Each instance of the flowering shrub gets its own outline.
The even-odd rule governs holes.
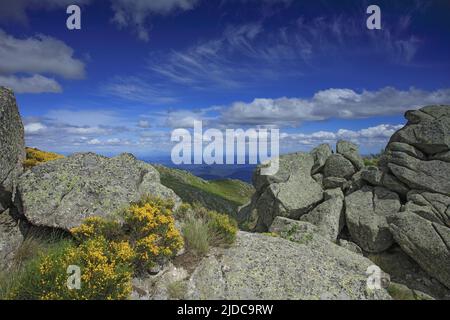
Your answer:
[[[126,211],[125,216],[124,226],[130,233],[130,240],[135,243],[136,257],[136,265],[139,267],[152,267],[156,261],[175,255],[177,251],[183,247],[183,240],[179,232],[175,227],[175,221],[172,215],[172,211],[168,209],[158,201],[152,202],[148,202],[141,206],[137,205],[133,205]]]
[[[210,237],[213,244],[223,244],[228,245],[232,244],[235,240],[238,229],[236,221],[232,219],[227,215],[218,213],[214,211],[208,211],[208,225],[210,232]]]
[[[121,241],[128,244],[133,252],[133,263],[135,267],[141,271],[153,267],[155,263],[175,255],[177,251],[183,247],[183,240],[179,232],[175,227],[175,221],[172,214],[173,203],[156,198],[148,197],[144,197],[142,200],[132,205],[121,213],[122,222],[112,221],[97,217],[91,217],[86,219],[84,223],[80,226],[71,230],[72,233],[78,241],[84,241],[101,236],[110,241]]]
[[[60,300],[76,299],[81,300],[126,299],[131,292],[131,280],[132,272],[131,263],[133,256],[131,248],[126,244],[106,241],[102,236],[94,239],[88,240],[76,247],[72,242],[67,242],[63,245],[55,248],[33,260],[26,266],[12,292],[11,298],[15,299]],[[81,268],[80,289],[69,289],[67,282],[68,277],[67,270],[72,264]]]
[[[58,159],[65,157],[63,156],[55,153],[42,151],[38,149],[34,148],[29,148],[27,147],[25,151],[26,151],[26,158],[23,163],[23,165],[25,169],[29,169],[39,164]]]
[[[83,224],[71,230],[74,240],[64,240],[56,246],[28,262],[19,273],[19,277],[12,285],[8,298],[17,299],[57,300],[62,299],[87,299],[91,300],[110,299],[127,299],[131,291],[131,281],[133,274],[146,270],[162,260],[172,257],[184,245],[183,240],[179,232],[175,227],[175,221],[172,215],[172,203],[147,197],[123,211],[119,221],[108,220],[100,217],[91,217],[86,219]],[[69,289],[67,285],[68,276],[67,268],[72,265],[80,267],[80,289]]]
[[[100,236],[102,236],[106,239],[115,240],[121,239],[123,236],[123,232],[120,223],[114,220],[109,220],[99,217],[89,217],[84,220],[83,224],[78,227],[73,228],[71,231],[72,235],[80,242]]]

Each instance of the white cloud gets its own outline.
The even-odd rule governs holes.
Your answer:
[[[35,134],[43,131],[48,128],[43,124],[38,122],[33,122],[35,123],[31,123],[27,124],[24,126],[25,134]]]
[[[443,89],[432,91],[428,91],[412,88],[402,91],[391,87],[387,87],[376,91],[367,91],[357,92],[350,89],[330,89],[318,92],[311,98],[307,99],[295,98],[263,99],[256,99],[249,103],[241,102],[235,102],[230,106],[224,107],[220,120],[226,124],[251,125],[260,125],[269,124],[297,126],[304,121],[314,121],[335,118],[351,119],[378,116],[398,115],[408,110],[432,104],[450,104],[450,89]]]
[[[109,130],[105,128],[95,127],[68,127],[67,129],[66,127],[66,132],[70,134],[82,135],[97,134],[105,134],[109,132]]]
[[[62,92],[62,89],[58,82],[51,78],[44,77],[44,76],[36,74],[30,77],[4,76],[0,75],[0,85],[13,89],[17,93],[57,93]]]
[[[106,109],[88,110],[64,109],[54,109],[47,112],[46,117],[55,123],[64,124],[69,125],[75,127],[83,127],[81,128],[90,127],[118,126],[122,125],[125,120],[115,111]]]
[[[144,128],[142,129],[150,128],[151,126],[149,121],[147,120],[139,120],[138,125],[139,128]]]
[[[302,146],[313,147],[322,143],[328,143],[334,145],[339,140],[348,140],[356,143],[363,147],[373,146],[384,147],[384,146],[392,135],[398,130],[404,126],[402,125],[381,124],[376,126],[357,130],[340,129],[335,132],[327,131],[320,131],[306,134],[304,133],[286,133],[284,132],[280,135],[282,146],[286,148],[287,147],[295,150]]]
[[[0,30],[0,55],[3,59],[0,59],[0,73],[4,74],[25,73],[29,74],[44,73],[54,74],[69,79],[79,79],[84,77],[85,73],[84,64],[82,61],[75,59],[73,49],[68,46],[63,42],[54,38],[42,35],[38,35],[34,37],[19,39],[5,33],[4,31]]]
[[[209,108],[205,108],[205,109],[193,111],[187,110],[181,110],[171,111],[165,114],[160,115],[164,120],[163,125],[172,128],[193,128],[194,124],[194,121],[202,121],[203,126],[207,126],[212,119],[208,115]]]
[[[82,79],[85,75],[85,66],[83,62],[75,58],[73,49],[68,46],[63,42],[49,36],[41,35],[25,38],[17,38],[8,34],[0,29],[0,85],[12,88],[18,93],[58,93],[62,92],[61,86],[55,79],[44,75],[50,74],[68,79]]]
[[[99,139],[95,138],[96,139],[92,139],[87,142],[88,145],[97,145],[101,144],[101,141]]]

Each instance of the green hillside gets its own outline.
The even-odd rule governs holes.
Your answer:
[[[167,187],[175,191],[175,193],[181,197],[184,202],[193,203],[198,202],[208,209],[214,210],[234,216],[238,207],[248,202],[254,191],[252,186],[239,180],[225,179],[209,181],[197,177],[186,171],[169,168],[159,165],[154,165],[159,172],[161,177],[161,183]]]

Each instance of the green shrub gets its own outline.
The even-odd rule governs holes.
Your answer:
[[[145,197],[122,212],[119,221],[109,220],[97,217],[87,218],[82,225],[71,230],[73,238],[69,239],[61,238],[53,244],[43,246],[41,241],[36,237],[29,239],[23,246],[18,257],[21,262],[11,280],[3,282],[0,286],[0,297],[15,299],[49,300],[72,299],[82,300],[127,299],[131,291],[131,281],[133,274],[146,270],[162,259],[172,258],[183,245],[183,240],[179,232],[175,227],[175,223],[172,212],[173,203],[154,198]],[[67,285],[67,280],[70,275],[67,268],[71,265],[79,266],[81,270],[81,288],[70,290]]]
[[[183,225],[182,230],[183,235],[186,243],[187,249],[193,252],[198,255],[204,255],[208,252],[209,248],[209,233],[208,224],[204,220],[197,218],[191,217],[186,220]]]
[[[364,158],[363,161],[364,161],[364,165],[367,167],[368,166],[378,166],[379,159],[375,158]]]
[[[157,262],[174,256],[178,250],[183,247],[183,240],[179,232],[175,227],[175,222],[172,211],[173,201],[167,201],[149,196],[145,196],[139,201],[133,204],[127,209],[120,213],[121,223],[97,217],[88,218],[81,226],[73,229],[71,231],[75,238],[80,241],[84,241],[100,236],[109,241],[116,241],[120,240],[129,244],[134,253],[134,257],[133,264],[138,272],[142,272],[154,266]]]
[[[6,271],[0,271],[0,300],[4,300],[11,299],[13,296],[13,292],[19,273],[15,267],[14,269],[10,269]]]
[[[71,237],[69,234],[65,232],[57,230],[52,230],[44,229],[36,227],[32,227],[28,232],[24,240],[19,247],[16,252],[14,256],[13,263],[15,269],[20,269],[27,261],[32,259],[52,248],[59,245],[60,242]]]
[[[23,162],[23,166],[25,170],[30,169],[35,166],[46,162],[64,158],[64,156],[55,153],[42,151],[38,149],[26,147],[25,149],[26,153],[26,158]]]
[[[95,239],[88,240],[77,246],[72,241],[64,241],[47,252],[32,260],[23,267],[18,278],[10,291],[10,298],[15,299],[38,300],[67,300],[71,299],[82,300],[126,299],[131,291],[130,283],[132,274],[131,267],[131,256],[122,254],[114,247],[118,244],[108,242],[103,238],[99,237]],[[67,282],[68,276],[68,268],[71,264],[81,268],[81,289],[69,289]]]
[[[217,246],[224,245],[231,245],[235,240],[238,229],[236,221],[232,219],[228,216],[224,214],[220,214],[214,211],[209,211],[208,216],[208,221],[209,237],[212,244]]]
[[[182,216],[184,221],[183,232],[188,248],[194,249],[198,253],[206,253],[210,245],[213,246],[227,246],[232,244],[235,240],[238,229],[236,221],[227,215],[218,213],[207,209],[197,204],[191,205],[185,205],[178,211],[177,216]],[[205,245],[207,242],[208,246]]]
[[[187,285],[183,280],[179,280],[168,284],[167,287],[167,291],[168,295],[171,299],[180,300],[184,299],[186,295],[187,289]]]

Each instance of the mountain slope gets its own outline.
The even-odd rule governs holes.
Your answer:
[[[186,171],[166,167],[159,165],[154,165],[160,174],[162,184],[171,189],[185,202],[191,203],[198,202],[208,209],[228,214],[234,217],[238,207],[248,202],[251,196],[254,192],[254,188],[251,185],[239,180],[230,179],[226,179],[207,181],[201,178],[197,177]]]

